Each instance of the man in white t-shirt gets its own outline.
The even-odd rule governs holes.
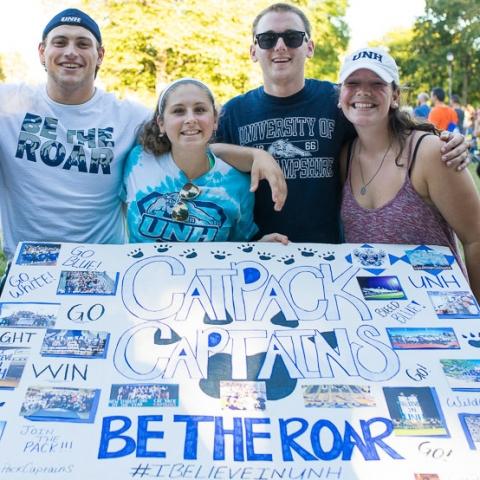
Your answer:
[[[83,243],[124,243],[125,231],[119,194],[121,186],[124,159],[134,144],[137,127],[150,116],[149,110],[132,102],[118,99],[112,94],[95,87],[94,80],[105,56],[98,24],[88,15],[78,9],[67,9],[54,16],[45,28],[38,48],[40,59],[47,73],[46,85],[35,87],[24,85],[0,85],[0,205],[6,255],[11,258],[19,241],[69,241]],[[255,156],[251,180],[255,187],[258,178],[268,178],[272,186],[272,196],[278,209],[282,206],[286,195],[286,190],[281,173],[274,160],[259,153],[240,151],[235,147],[219,146],[217,152],[233,152],[225,158],[245,170],[250,167]]]

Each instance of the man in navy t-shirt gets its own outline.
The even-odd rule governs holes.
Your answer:
[[[288,199],[281,212],[273,211],[267,183],[262,182],[256,193],[255,206],[255,221],[260,229],[259,236],[275,232],[286,234],[291,241],[302,242],[336,243],[340,241],[339,214],[340,181],[337,160],[342,144],[354,135],[353,128],[346,120],[337,106],[338,100],[335,83],[304,78],[305,61],[313,56],[314,48],[309,20],[301,10],[289,4],[277,3],[263,10],[255,19],[253,25],[253,43],[250,48],[251,60],[259,63],[263,74],[264,85],[232,99],[222,109],[217,137],[217,141],[264,149],[271,153],[282,167],[288,186]],[[452,154],[464,156],[465,146]]]
[[[256,193],[255,220],[262,234],[275,232],[285,233],[291,241],[306,242],[339,243],[338,207],[339,203],[339,179],[337,159],[342,144],[347,137],[347,123],[337,106],[338,100],[334,83],[304,78],[305,59],[312,57],[314,50],[309,21],[300,9],[290,5],[276,4],[259,13],[253,24],[254,42],[250,49],[252,61],[259,63],[263,71],[264,86],[233,98],[222,109],[217,137],[218,141],[265,149],[274,156],[282,168],[288,185],[288,199],[282,211],[276,212],[272,210],[268,185],[263,181]]]

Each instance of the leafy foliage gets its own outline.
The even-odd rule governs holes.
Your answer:
[[[163,85],[182,76],[196,77],[211,85],[218,99],[223,101],[261,83],[261,74],[258,67],[251,62],[249,52],[251,41],[251,25],[256,15],[272,2],[268,0],[230,0],[206,2],[202,0],[134,0],[126,2],[119,0],[83,0],[90,12],[105,12],[104,22],[100,21],[106,49],[106,57],[100,72],[100,77],[105,86],[122,94],[136,94],[139,99],[151,103]],[[304,0],[293,2],[306,12],[312,23],[314,38],[321,39],[316,46],[316,54],[307,67],[307,73],[318,78],[336,79],[339,63],[338,59],[348,44],[348,30],[343,18],[345,14],[347,0]]]
[[[313,2],[309,2],[308,8],[305,9],[312,24],[313,30],[313,36],[316,40],[314,58],[307,65],[306,74],[310,77],[322,79],[327,79],[335,82],[338,81],[338,73],[340,66],[339,55],[343,53],[348,45],[349,39],[348,26],[343,18],[346,12],[347,6],[347,0],[326,0],[322,2],[318,1]]]
[[[448,92],[449,64],[446,53],[452,53],[454,58],[451,65],[452,71],[452,93],[459,93],[465,103],[478,103],[480,99],[480,3],[476,0],[426,0],[426,10],[424,15],[418,18],[412,31],[402,37],[398,35],[391,35],[386,38],[386,42],[401,68],[402,78],[410,87],[411,92],[430,91],[432,87],[441,86]]]
[[[410,105],[414,105],[418,94],[423,91],[429,92],[431,88],[429,85],[424,83],[415,75],[421,67],[419,58],[412,53],[414,41],[414,33],[413,29],[400,29],[389,32],[381,41],[371,42],[371,46],[382,46],[387,47],[399,67],[402,91],[402,104]]]

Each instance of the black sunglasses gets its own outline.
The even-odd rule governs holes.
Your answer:
[[[179,193],[177,200],[172,210],[171,215],[174,220],[181,222],[183,222],[187,220],[189,216],[189,208],[187,202],[192,200],[196,198],[200,195],[201,191],[200,187],[191,183],[186,183],[182,188]]]
[[[255,36],[255,40],[261,49],[270,49],[275,47],[277,43],[279,38],[282,38],[287,48],[297,48],[301,46],[303,42],[306,37],[306,32],[292,30],[288,30],[284,32],[268,32],[257,34]]]

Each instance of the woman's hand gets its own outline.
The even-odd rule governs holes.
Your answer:
[[[446,131],[443,131],[440,136],[441,140],[447,142],[441,147],[442,161],[444,161],[448,167],[452,167],[459,171],[461,171],[467,167],[470,162],[469,146],[465,139],[465,137],[459,133],[454,133]]]
[[[288,245],[289,241],[287,236],[282,234],[276,233],[270,233],[272,234],[267,234],[258,240],[260,242],[274,242],[281,243],[285,245]]]

